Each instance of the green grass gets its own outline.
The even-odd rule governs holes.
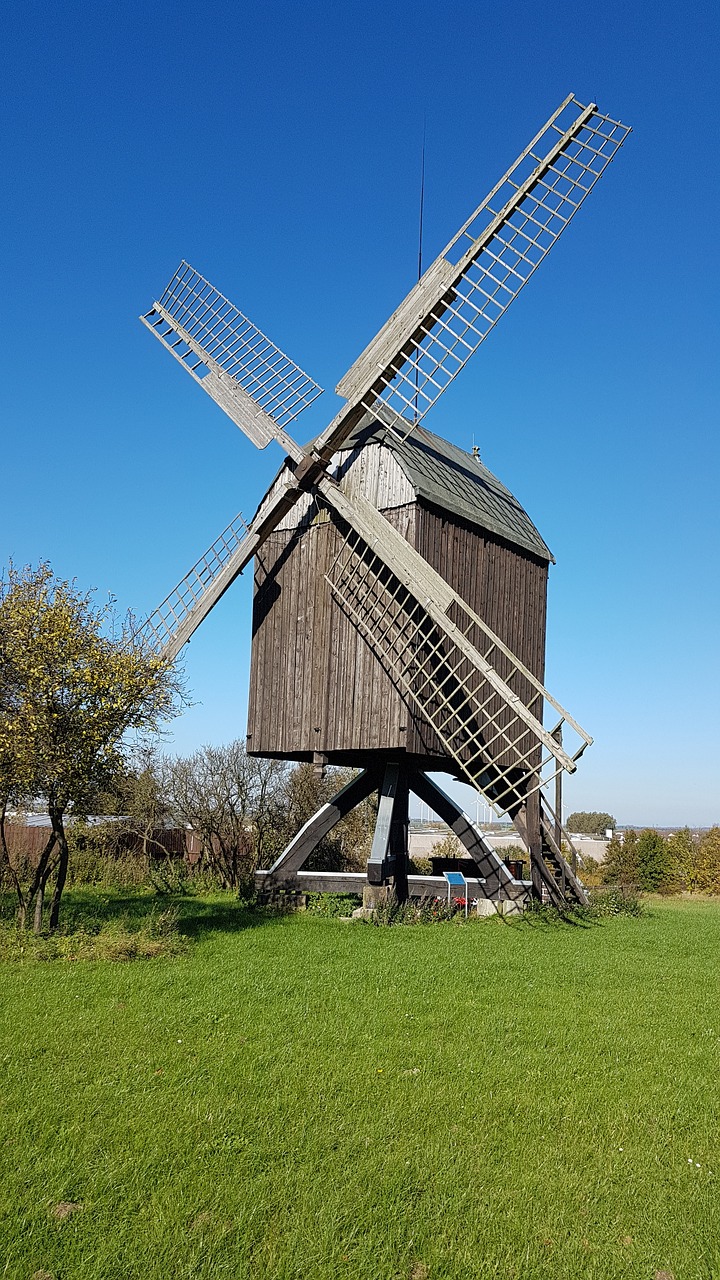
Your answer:
[[[31,930],[18,930],[15,919],[14,901],[4,901],[4,919],[0,919],[0,962],[10,960],[24,964],[43,961],[113,960],[154,959],[162,956],[177,955],[188,949],[189,939],[178,930],[179,911],[176,906],[150,893],[135,892],[129,896],[93,890],[78,890],[68,896],[70,900],[63,911],[59,930],[50,935],[46,932],[36,936]],[[186,930],[190,922],[185,920]]]
[[[679,1280],[720,1278],[719,1126],[720,992],[717,974],[720,904],[711,902],[656,902],[642,919],[619,917],[588,926],[488,923],[385,929],[305,915],[271,919],[223,900],[186,899],[180,925],[194,941],[185,955],[123,964],[90,961],[0,964],[1,1163],[0,1278],[26,1280],[43,1271],[57,1280],[255,1279],[462,1280],[466,1277],[644,1278],[666,1271]],[[103,911],[147,911],[149,899],[105,895]]]

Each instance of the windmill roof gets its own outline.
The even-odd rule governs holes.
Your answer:
[[[488,469],[480,460],[457,446],[419,426],[404,441],[385,425],[375,422],[358,428],[343,446],[343,451],[376,441],[390,449],[397,458],[420,499],[455,515],[530,552],[544,560],[554,562],[554,557],[523,507],[507,488]]]

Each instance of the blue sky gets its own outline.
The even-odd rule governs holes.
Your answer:
[[[0,78],[3,103],[0,269],[3,288],[0,401],[3,440],[2,563],[50,559],[55,570],[139,613],[150,612],[240,507],[249,517],[282,457],[273,445],[260,455],[152,340],[138,320],[185,256],[329,391],[296,425],[303,441],[321,429],[336,406],[333,386],[412,285],[416,268],[420,147],[427,121],[425,258],[430,261],[569,90],[634,127],[633,135],[521,298],[427,420],[427,426],[481,455],[526,506],[557,558],[550,585],[547,684],[597,740],[566,789],[568,808],[610,809],[621,822],[706,824],[720,819],[718,631],[718,308],[716,82],[720,20],[715,4],[609,3],[600,11],[563,3],[274,4],[10,3],[6,6]],[[245,733],[251,583],[247,573],[205,623],[187,651],[186,673],[195,704],[175,726],[173,745],[183,751]]]

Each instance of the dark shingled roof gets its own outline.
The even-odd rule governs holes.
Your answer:
[[[372,441],[382,443],[393,452],[414,488],[419,499],[449,512],[532,553],[545,561],[554,562],[554,557],[525,511],[508,489],[476,458],[458,447],[418,426],[404,441],[386,427],[376,422],[367,426],[361,425],[343,446],[343,450],[355,448]]]

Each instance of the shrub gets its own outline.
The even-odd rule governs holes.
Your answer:
[[[603,881],[603,867],[601,863],[590,855],[584,856],[578,854],[578,869],[584,885],[589,888],[599,886]]]
[[[622,840],[615,837],[608,843],[606,859],[602,866],[602,883],[638,889],[644,892],[673,893],[680,887],[677,862],[669,843],[655,829],[645,829],[639,834],[633,830],[626,830]]]
[[[318,893],[307,895],[306,904],[306,910],[312,914],[328,917],[343,917],[351,915],[353,911],[362,905],[362,896],[355,894],[339,894]]]
[[[449,902],[444,898],[426,897],[419,900],[411,899],[404,903],[398,903],[394,898],[390,897],[376,905],[369,922],[377,926],[411,925],[443,923],[455,920],[465,920],[465,899],[456,899]]]
[[[94,847],[74,850],[69,866],[68,883],[71,887],[94,885],[115,889],[121,889],[137,887],[147,883],[148,877],[146,864],[143,858],[129,851],[122,852],[116,855],[110,855]]]
[[[638,892],[630,888],[618,887],[602,891],[598,890],[591,892],[589,904],[569,904],[564,907],[556,907],[547,903],[542,903],[535,899],[531,900],[526,909],[525,916],[531,922],[536,922],[550,925],[559,924],[593,923],[609,917],[623,915],[637,917],[643,914],[645,909]]]
[[[619,915],[627,915],[638,917],[644,914],[645,909],[640,896],[635,890],[625,888],[603,890],[598,889],[591,892],[589,907],[584,909],[593,918],[601,918]]]
[[[191,874],[187,865],[183,858],[169,856],[162,859],[150,859],[146,878],[149,883],[159,895],[186,894],[193,888],[199,888],[195,883],[195,876],[191,878]],[[220,878],[212,874],[197,872],[198,879],[203,876],[203,888],[207,887],[206,881],[210,882],[211,890],[221,887]]]
[[[462,857],[464,853],[464,849],[458,838],[449,828],[445,835],[432,846],[431,853],[432,858],[456,859]]]
[[[696,886],[702,892],[713,894],[720,893],[720,827],[716,826],[703,834],[699,842],[697,853]]]
[[[188,942],[178,931],[178,912],[174,907],[160,911],[153,910],[139,919],[132,920],[124,915],[110,921],[79,915],[77,928],[66,927],[51,935],[35,935],[8,924],[0,927],[0,960],[27,961],[86,960],[121,961],[179,955],[187,949]]]

